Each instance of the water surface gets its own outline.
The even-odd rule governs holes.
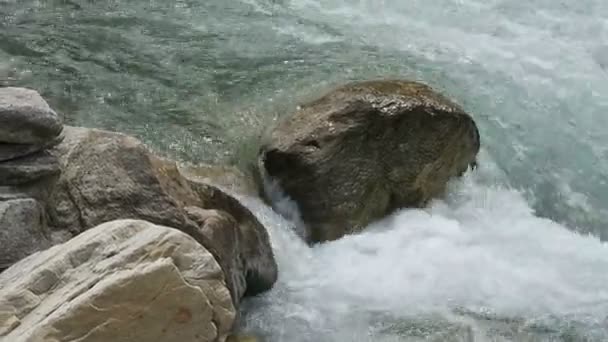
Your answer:
[[[275,290],[244,305],[241,327],[278,341],[608,341],[608,246],[600,241],[608,239],[608,3],[600,0],[348,0],[66,1],[0,0],[0,85],[28,86],[39,90],[70,124],[118,130],[136,135],[159,152],[184,161],[248,164],[255,156],[257,137],[279,117],[291,113],[297,104],[319,95],[333,86],[351,80],[402,77],[426,82],[461,104],[478,121],[482,142],[481,168],[453,185],[449,196],[425,210],[402,211],[358,235],[308,249],[291,231],[292,225],[252,198],[245,201],[269,227],[282,274]]]

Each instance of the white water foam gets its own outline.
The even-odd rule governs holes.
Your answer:
[[[403,210],[367,228],[365,232],[309,248],[293,231],[294,224],[278,215],[255,199],[243,199],[269,229],[280,270],[279,281],[273,291],[249,302],[251,309],[246,306],[243,325],[247,329],[266,333],[271,341],[366,341],[419,340],[436,337],[438,341],[522,341],[529,335],[532,341],[541,341],[539,333],[527,331],[539,325],[560,331],[566,326],[580,325],[576,337],[608,339],[608,245],[591,236],[582,236],[553,221],[536,217],[521,193],[489,182],[496,171],[491,161],[482,159],[481,168],[453,184],[447,198],[435,201],[427,210]],[[412,332],[393,332],[386,327],[413,324],[424,337],[412,337]],[[450,328],[450,323],[465,327],[450,338],[441,339]],[[439,328],[429,328],[417,320],[428,322],[444,321],[446,325]],[[518,337],[506,337],[496,331],[519,331]]]

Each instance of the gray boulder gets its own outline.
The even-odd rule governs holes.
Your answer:
[[[334,240],[346,234],[358,231],[374,220],[379,219],[400,208],[424,206],[429,200],[441,194],[450,178],[461,174],[474,163],[480,146],[479,135],[475,122],[463,109],[425,85],[411,81],[389,80],[351,83],[336,89],[319,99],[304,105],[293,115],[280,121],[260,150],[260,170],[265,179],[275,179],[287,195],[297,202],[312,242]]]
[[[36,91],[23,88],[5,87],[7,88],[0,88],[0,142],[16,144],[22,144],[43,145],[57,137],[60,133],[62,129],[62,122],[59,116],[52,110],[41,96]]]
[[[0,270],[7,268],[16,262],[39,250],[43,250],[51,246],[50,234],[46,226],[43,209],[40,203],[33,199],[29,198],[0,201]]]

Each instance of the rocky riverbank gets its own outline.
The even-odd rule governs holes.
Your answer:
[[[43,341],[212,341],[239,340],[231,335],[241,300],[269,290],[278,279],[278,270],[267,230],[228,190],[256,196],[261,185],[226,166],[184,166],[151,153],[138,139],[119,133],[62,125],[60,118],[34,90],[0,87],[0,271],[0,340],[32,342]],[[295,200],[301,210],[303,230],[311,243],[340,238],[397,209],[422,206],[433,197],[440,196],[447,181],[474,163],[479,147],[479,135],[472,119],[454,104],[423,85],[404,81],[382,81],[345,85],[283,120],[260,149],[259,180],[271,182]]]
[[[62,126],[60,118],[35,91],[18,88],[1,88],[0,93],[0,198],[0,266],[4,269],[14,266],[0,274],[0,335],[3,341],[67,341],[79,338],[88,341],[104,341],[131,335],[132,342],[153,339],[165,341],[222,341],[230,334],[241,298],[268,290],[277,279],[277,268],[266,230],[249,211],[231,196],[210,183],[214,175],[211,168],[186,167],[184,174],[175,162],[157,157],[136,139],[122,134],[77,127]]]

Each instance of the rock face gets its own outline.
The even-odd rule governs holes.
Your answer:
[[[284,192],[297,202],[312,241],[333,240],[357,230],[399,208],[424,206],[431,198],[441,194],[450,178],[462,173],[474,162],[480,146],[478,130],[472,118],[458,106],[425,85],[407,81],[370,81],[349,84],[333,91],[318,100],[303,106],[292,116],[280,122],[260,150],[260,168],[263,175],[278,181]]]
[[[51,246],[50,234],[46,228],[44,214],[42,205],[35,200],[30,198],[2,201],[0,204],[0,271],[10,266],[21,259],[33,253],[47,248]]]
[[[253,295],[271,288],[277,278],[277,268],[267,232],[252,214],[235,199],[213,186],[202,183],[196,179],[182,175],[176,163],[156,157],[138,140],[123,134],[65,126],[64,131],[65,139],[52,151],[59,159],[63,171],[47,207],[51,227],[55,230],[67,229],[75,235],[109,220],[130,218],[139,219],[182,230],[202,244],[217,257],[227,276],[227,283],[237,305],[244,295]],[[202,210],[206,213],[203,217],[190,214]],[[209,234],[209,230],[215,231],[219,233]]]
[[[235,310],[220,267],[210,253],[192,238],[177,230],[154,225],[143,221],[123,220],[110,222],[89,230],[66,243],[28,257],[0,275],[0,340],[13,342],[66,341],[98,342],[111,341],[224,341],[234,321]]]

